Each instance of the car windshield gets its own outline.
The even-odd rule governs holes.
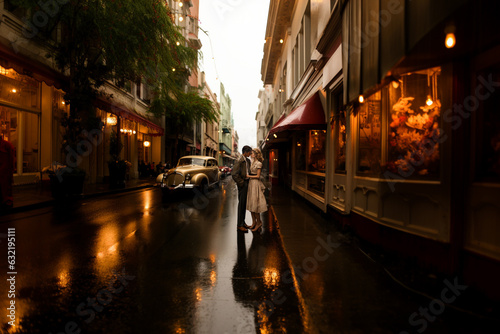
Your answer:
[[[193,165],[200,166],[204,166],[205,161],[204,159],[194,158],[181,158],[179,161],[178,166]]]

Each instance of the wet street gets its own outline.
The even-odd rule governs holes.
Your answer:
[[[265,222],[263,233],[237,233],[236,228],[236,209],[237,201],[235,184],[229,179],[218,189],[213,190],[206,196],[189,196],[164,199],[158,188],[81,201],[3,217],[1,246],[3,255],[7,253],[6,233],[8,228],[14,227],[16,235],[15,326],[7,324],[11,320],[2,313],[2,330],[9,333],[200,333],[303,332],[303,307],[293,288],[293,280],[276,229]],[[1,297],[0,308],[5,311],[10,305],[8,298]],[[0,285],[2,293],[9,290],[9,282],[2,278]],[[9,270],[3,260],[0,270],[4,276]],[[247,223],[251,224],[249,212]]]
[[[274,191],[270,199],[274,209],[263,215],[264,229],[259,233],[237,233],[236,227],[237,189],[232,179],[225,179],[220,188],[209,191],[206,195],[164,197],[160,189],[154,188],[87,199],[1,217],[0,232],[0,247],[3,254],[7,254],[9,229],[15,228],[15,264],[1,261],[0,300],[2,333],[49,333],[53,334],[104,333],[414,333],[498,333],[485,320],[448,308],[439,300],[428,299],[409,291],[387,275],[381,266],[368,258],[316,212],[289,193]],[[451,301],[454,292],[466,303],[466,297],[459,282],[450,278],[440,297]],[[250,216],[247,212],[247,223],[251,225]],[[274,215],[281,218],[277,225]]]

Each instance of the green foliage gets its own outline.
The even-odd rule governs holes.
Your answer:
[[[186,93],[182,92],[176,93],[175,98],[171,98],[164,100],[156,100],[151,104],[150,109],[155,115],[165,115],[167,123],[173,128],[177,129],[177,134],[182,134],[186,127],[191,126],[196,121],[200,121],[213,122],[217,121],[219,115],[218,111],[210,100],[199,95],[198,91],[191,91]]]
[[[136,81],[140,78],[152,87],[156,99],[167,99],[171,92],[180,90],[189,74],[185,69],[197,66],[197,52],[189,46],[172,19],[172,15],[164,0],[70,0],[65,4],[60,4],[54,9],[56,15],[48,15],[49,21],[42,27],[36,27],[36,37],[51,42],[53,50],[46,56],[53,58],[63,73],[69,73],[71,81],[66,99],[70,101],[72,112],[86,112],[90,108],[91,102],[97,95],[97,90],[109,79]],[[40,5],[47,3],[28,0],[11,0],[15,3],[29,9],[30,15],[36,15],[41,10]],[[62,37],[60,41],[50,41],[57,27],[62,27]],[[27,21],[34,22],[32,17]]]

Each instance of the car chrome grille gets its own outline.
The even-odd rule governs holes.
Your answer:
[[[168,174],[166,182],[167,186],[176,186],[183,183],[184,181],[184,176],[181,174],[175,173],[173,173],[169,175]]]

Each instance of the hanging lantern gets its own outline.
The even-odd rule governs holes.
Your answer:
[[[115,126],[117,123],[117,118],[116,116],[112,114],[108,114],[107,120],[107,124],[111,126]]]

